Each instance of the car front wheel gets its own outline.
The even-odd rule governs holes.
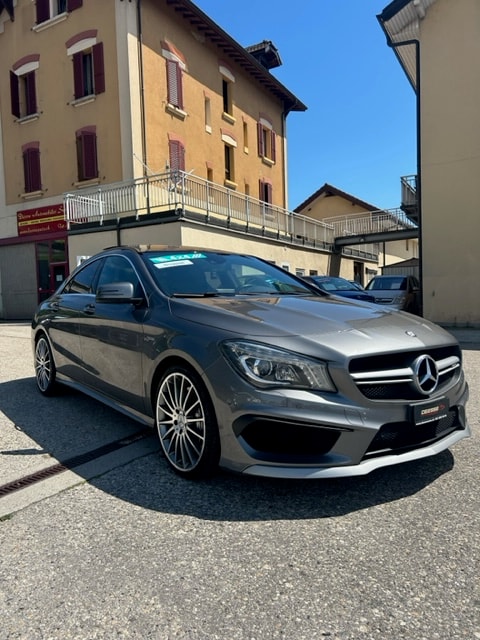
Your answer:
[[[35,351],[35,373],[37,386],[41,393],[48,396],[53,394],[56,386],[56,370],[51,349],[46,337],[42,335],[36,342]]]
[[[163,375],[157,390],[155,410],[158,434],[163,451],[168,462],[176,472],[183,476],[199,478],[209,476],[217,469],[220,452],[219,432],[211,400],[201,380],[195,372],[185,367],[180,365],[169,368]]]

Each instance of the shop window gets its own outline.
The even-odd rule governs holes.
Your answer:
[[[83,181],[98,178],[97,151],[97,140],[95,126],[77,131],[76,134],[77,161],[78,173],[78,180]]]

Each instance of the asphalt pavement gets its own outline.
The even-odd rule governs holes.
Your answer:
[[[43,398],[35,388],[28,323],[0,323],[0,490],[0,586],[0,640],[134,639],[175,640],[480,640],[480,476],[479,453],[480,330],[451,330],[460,340],[471,393],[467,411],[473,435],[435,457],[376,471],[362,478],[312,481],[289,481],[245,477],[221,472],[209,481],[197,482],[177,478],[159,454],[157,440],[133,421],[69,389],[54,398]]]

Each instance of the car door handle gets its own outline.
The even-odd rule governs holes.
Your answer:
[[[85,314],[92,315],[95,313],[95,304],[91,303],[85,306],[83,310]]]

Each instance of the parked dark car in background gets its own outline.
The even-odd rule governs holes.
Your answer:
[[[318,287],[322,290],[333,295],[337,295],[349,298],[366,301],[367,302],[375,302],[375,298],[371,295],[367,293],[360,287],[346,279],[334,276],[304,276],[303,279],[308,282]]]
[[[415,276],[409,275],[377,275],[366,285],[365,290],[373,296],[377,304],[388,305],[392,308],[405,311],[416,314],[420,314],[420,285],[419,281]]]
[[[178,474],[192,478],[211,474],[218,466],[253,475],[293,478],[314,478],[365,474],[377,468],[429,456],[444,450],[470,434],[465,413],[468,391],[462,368],[462,353],[454,337],[439,327],[408,314],[387,313],[377,305],[327,295],[289,273],[259,258],[206,249],[159,247],[130,248],[122,247],[108,249],[82,263],[36,312],[31,325],[37,388],[45,395],[53,395],[58,383],[69,385],[157,430],[165,459]]]

